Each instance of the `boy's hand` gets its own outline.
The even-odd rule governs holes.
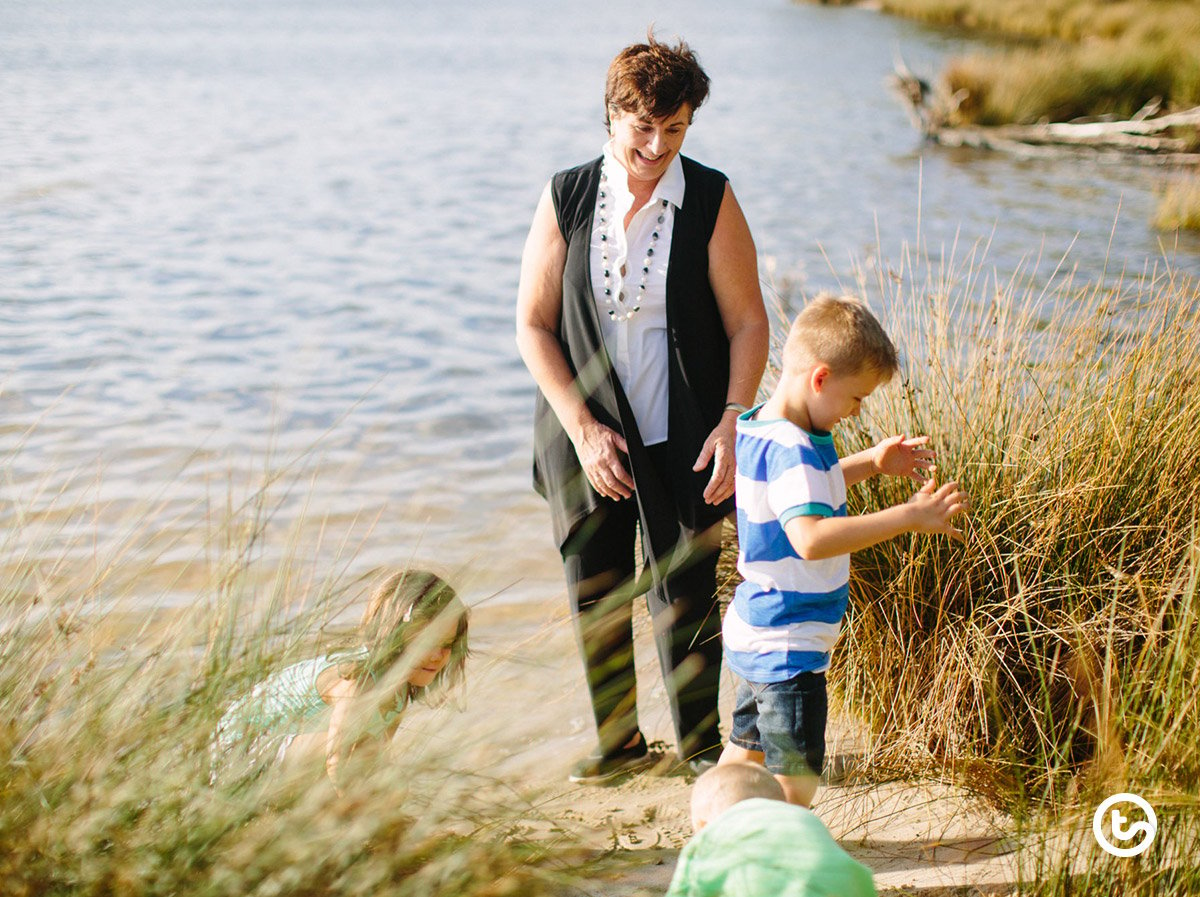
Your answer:
[[[908,503],[913,509],[912,531],[930,533],[944,533],[959,540],[963,540],[963,532],[952,525],[951,520],[955,517],[966,512],[969,507],[969,499],[966,493],[960,490],[957,483],[953,481],[946,483],[939,488],[933,479],[928,479],[910,499]]]
[[[904,476],[920,482],[928,482],[928,473],[934,469],[936,453],[933,449],[921,448],[930,442],[928,435],[908,438],[904,435],[896,435],[883,440],[876,445],[872,451],[872,461],[878,473],[896,476]]]

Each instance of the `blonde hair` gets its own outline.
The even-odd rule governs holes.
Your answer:
[[[358,635],[359,643],[367,648],[367,658],[357,665],[353,676],[363,684],[380,678],[408,651],[422,631],[435,622],[450,624],[453,620],[455,628],[448,661],[429,685],[422,689],[411,687],[414,694],[430,689],[448,688],[461,680],[468,652],[468,611],[453,588],[436,574],[420,569],[402,569],[387,576],[376,586],[369,598],[361,620]]]
[[[881,325],[865,304],[855,297],[822,294],[811,301],[797,316],[790,327],[782,357],[784,370],[792,374],[814,364],[824,364],[836,375],[854,375],[866,369],[875,370],[886,383],[899,368],[897,351]]]
[[[691,796],[691,812],[693,827],[698,830],[737,803],[752,798],[763,798],[782,801],[786,800],[783,788],[775,777],[761,765],[746,763],[725,763],[710,769],[697,778]]]

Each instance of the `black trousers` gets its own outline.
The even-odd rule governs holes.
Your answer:
[[[716,570],[720,548],[721,522],[701,533],[677,525],[680,537],[670,558],[657,558],[661,576],[653,577],[648,565],[638,577],[636,547],[640,515],[637,497],[620,501],[606,501],[578,527],[562,548],[568,590],[602,752],[609,754],[628,742],[638,732],[631,602],[642,593],[646,595],[681,759],[716,759],[721,749],[717,709],[721,656],[721,624],[716,597]],[[664,490],[644,490],[642,513],[677,516],[672,502],[646,502],[646,495]],[[656,472],[661,478],[670,456],[663,445],[649,448]]]

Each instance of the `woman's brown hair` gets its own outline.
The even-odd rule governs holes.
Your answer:
[[[672,115],[686,103],[693,112],[707,99],[710,80],[701,67],[696,55],[682,39],[674,46],[657,41],[651,31],[647,36],[647,42],[630,45],[617,54],[610,65],[606,81],[605,100],[605,126],[610,125],[612,112],[618,111],[631,113],[640,117],[659,119]]]

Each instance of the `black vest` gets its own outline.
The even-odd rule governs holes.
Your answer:
[[[699,473],[690,470],[706,439],[723,415],[729,376],[729,343],[708,277],[708,248],[728,179],[721,173],[681,156],[686,185],[683,206],[675,213],[666,287],[666,317],[669,356],[668,411],[668,443],[673,461],[672,482],[657,486],[634,417],[604,346],[590,275],[591,230],[600,176],[601,159],[555,174],[551,185],[559,227],[567,246],[558,340],[577,387],[597,421],[623,434],[629,446],[631,466],[644,527],[656,554],[669,551],[677,534],[653,525],[674,505],[674,519],[693,530],[703,529],[733,511],[733,498],[715,507],[704,502],[702,493],[711,476],[711,465]],[[539,390],[535,415],[534,486],[550,503],[554,535],[560,548],[578,524],[605,500],[592,489],[581,468],[573,446],[547,401]],[[655,502],[658,514],[648,514],[647,502]]]

